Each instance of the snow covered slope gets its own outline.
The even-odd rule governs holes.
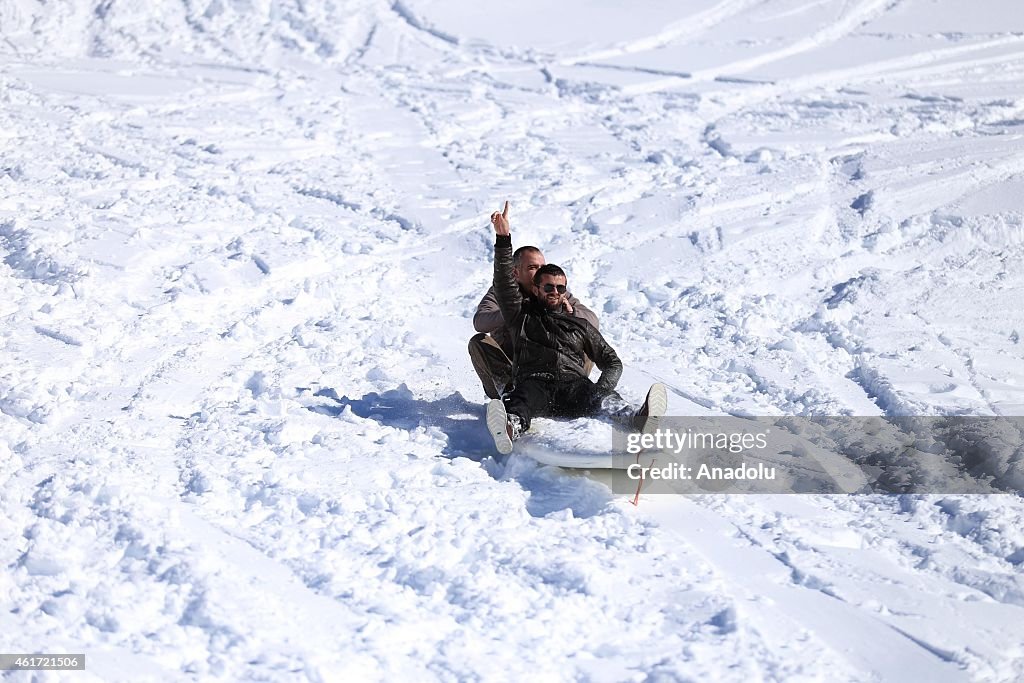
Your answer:
[[[698,0],[626,3],[204,0],[176,3],[0,0],[0,651],[86,652],[88,669],[74,680],[965,680],[1010,681],[1024,678],[1024,504],[1018,496],[652,496],[635,508],[600,483],[515,457],[498,463],[480,419],[483,396],[465,354],[472,311],[490,280],[492,234],[485,217],[509,198],[515,243],[535,243],[567,270],[572,291],[599,314],[603,331],[630,369],[620,390],[635,401],[654,377],[670,386],[673,413],[751,415],[1020,415],[1024,409],[1024,9],[1014,0]],[[1024,471],[1020,450],[987,461],[985,475],[1010,479]]]

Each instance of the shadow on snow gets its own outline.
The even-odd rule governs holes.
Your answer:
[[[484,405],[465,399],[459,392],[431,401],[416,398],[404,383],[397,388],[380,393],[372,392],[360,398],[341,396],[332,388],[323,388],[313,395],[333,402],[307,406],[308,410],[330,416],[339,416],[347,407],[355,416],[376,421],[385,426],[405,430],[435,427],[448,437],[442,453],[447,458],[465,457],[480,463],[489,474],[499,481],[515,480],[530,496],[526,505],[531,516],[540,517],[569,510],[574,517],[589,517],[601,513],[613,497],[606,486],[582,476],[574,476],[561,469],[542,465],[526,457],[513,455],[498,461],[493,442],[484,424]]]

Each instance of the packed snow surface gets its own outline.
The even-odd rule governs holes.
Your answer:
[[[1024,405],[1024,9],[1018,0],[695,0],[664,2],[196,0],[180,3],[0,0],[0,651],[87,653],[87,669],[72,680],[1020,680],[1024,675],[1024,503],[1013,495],[648,496],[636,507],[598,481],[517,457],[498,460],[481,422],[483,394],[465,353],[473,309],[490,282],[493,234],[486,217],[509,199],[514,243],[538,245],[568,272],[571,291],[600,315],[602,331],[629,368],[619,389],[634,402],[655,378],[670,387],[670,411],[679,415],[1021,415]],[[1020,450],[986,460],[986,476],[1020,482],[1024,467]]]

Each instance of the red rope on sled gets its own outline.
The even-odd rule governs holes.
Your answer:
[[[634,506],[638,507],[638,502],[641,490],[645,480],[643,474],[643,470],[641,470],[641,477],[639,482],[633,499],[631,502]],[[639,465],[639,452],[636,457],[635,463]],[[655,461],[652,459],[650,465],[652,468]]]

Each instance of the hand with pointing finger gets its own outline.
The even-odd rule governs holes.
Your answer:
[[[496,235],[503,236],[510,235],[509,223],[508,219],[509,213],[509,203],[506,199],[502,213],[497,212],[491,213],[491,222],[494,227]]]

